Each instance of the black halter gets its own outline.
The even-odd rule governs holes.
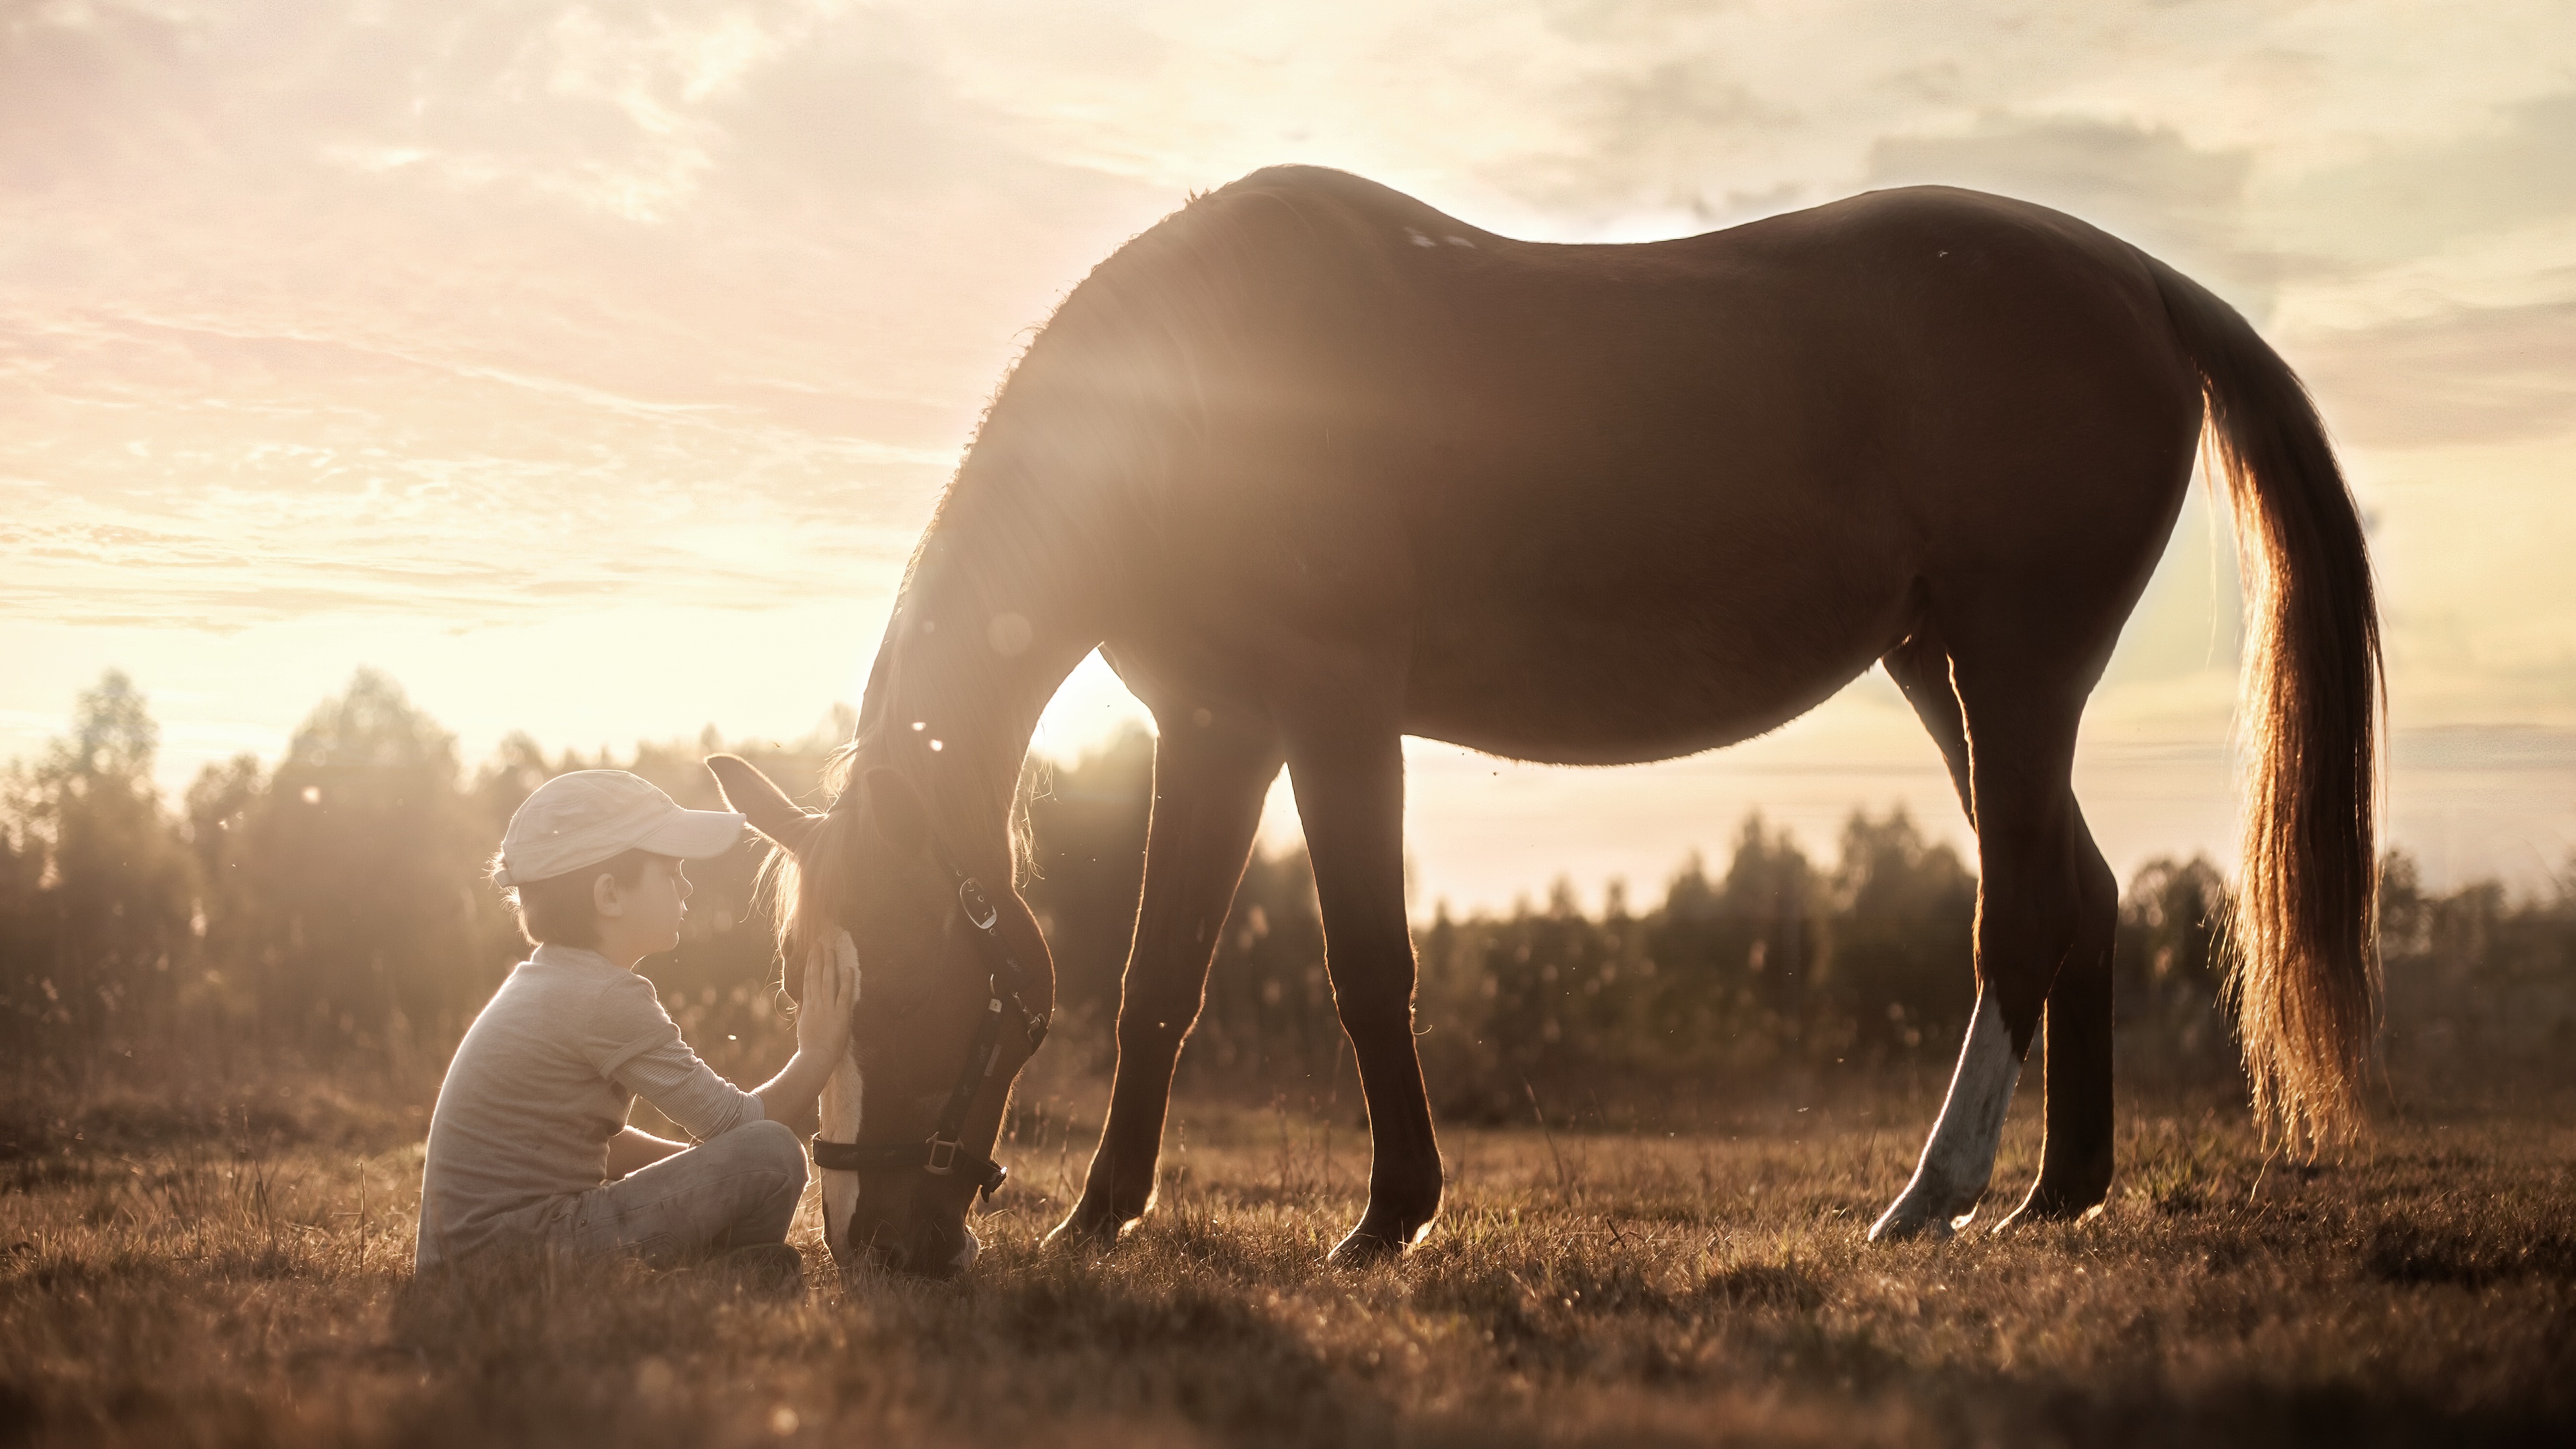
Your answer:
[[[1025,973],[996,929],[998,913],[979,882],[959,868],[943,843],[933,839],[933,850],[955,885],[960,912],[975,932],[976,947],[987,969],[987,1003],[959,1077],[926,1142],[888,1145],[829,1142],[817,1133],[810,1143],[817,1168],[852,1172],[916,1169],[935,1177],[964,1176],[987,1202],[1008,1177],[1007,1169],[988,1158],[962,1152],[960,1139],[972,1102],[998,1067],[1005,1007],[1014,1014],[1033,1054],[1049,1030],[1051,1013],[1033,1012],[1026,1004],[1028,989]]]

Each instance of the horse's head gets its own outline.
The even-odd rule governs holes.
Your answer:
[[[1052,1003],[1052,973],[1040,931],[1007,877],[990,881],[963,871],[951,851],[971,844],[943,840],[911,779],[893,769],[868,769],[847,780],[828,813],[802,811],[748,762],[722,755],[708,759],[730,804],[773,843],[779,934],[789,992],[800,992],[806,954],[846,930],[855,944],[861,970],[848,1061],[825,1087],[817,1165],[822,1169],[828,1245],[837,1262],[863,1262],[927,1276],[948,1276],[971,1262],[978,1245],[965,1220],[975,1197],[998,1180],[989,1158],[1012,1081],[1035,1047]]]

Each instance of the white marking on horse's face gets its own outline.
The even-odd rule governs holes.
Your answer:
[[[829,1142],[855,1142],[861,1127],[864,1092],[863,1078],[852,1048],[825,1083],[819,1101],[819,1122],[822,1137]],[[857,1173],[842,1171],[821,1171],[820,1175],[828,1247],[836,1262],[841,1260],[847,1238],[848,1226],[859,1200],[859,1179]]]
[[[1870,1239],[1911,1236],[1926,1232],[1944,1236],[1967,1224],[1990,1180],[2002,1130],[2023,1064],[2013,1053],[2010,1034],[1992,995],[1983,990],[1943,1107],[1928,1138],[1914,1178],[1869,1233]]]

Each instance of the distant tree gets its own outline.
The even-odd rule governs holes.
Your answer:
[[[2133,876],[2121,907],[2114,952],[2115,996],[2123,1017],[2169,1021],[2211,1010],[2217,1003],[2225,970],[2225,930],[2230,898],[2224,874],[2204,856],[2196,855],[2186,862],[2163,857],[2150,861]]]
[[[2389,850],[2382,858],[2378,929],[2378,942],[2384,957],[2393,958],[2420,955],[2428,945],[2434,899],[2424,891],[2417,862],[2403,850]]]
[[[1724,877],[1711,883],[1696,853],[1669,885],[1661,911],[1646,925],[1646,964],[1658,986],[1657,1016],[1674,1032],[1706,1045],[1727,1041],[1764,1057],[1776,1043],[1798,1039],[1808,1013],[1810,988],[1823,943],[1823,883],[1789,833],[1770,830],[1757,811],[1743,821]]]
[[[1272,854],[1256,853],[1249,863],[1216,949],[1201,1025],[1185,1052],[1182,1069],[1191,1082],[1260,1093],[1329,1094],[1342,1040],[1331,989],[1326,976],[1324,942],[1310,863],[1302,848]]]
[[[1832,884],[1831,951],[1828,979],[1835,1002],[1863,1043],[1910,1050],[1927,1040],[1954,1041],[1966,1023],[1975,995],[1972,934],[1976,907],[1977,880],[1947,844],[1927,844],[1901,804],[1879,821],[1858,810],[1847,820]]]
[[[194,954],[195,866],[163,814],[152,776],[159,734],[144,697],[124,674],[110,670],[97,687],[78,696],[71,735],[54,742],[34,766],[10,768],[0,809],[10,823],[5,878],[13,900],[0,993],[25,1049],[65,1063],[96,1064],[105,1053],[130,1051],[155,1005],[167,998],[170,975]]]
[[[1644,960],[1653,973],[1659,1011],[1670,1034],[1696,1041],[1736,1034],[1742,1025],[1743,993],[1754,936],[1718,886],[1709,880],[1701,853],[1693,850],[1667,884],[1662,908],[1644,927]],[[1739,843],[1760,839],[1760,819],[1749,817]]]
[[[476,816],[490,831],[496,845],[515,811],[537,788],[554,775],[580,766],[569,761],[559,766],[549,764],[537,742],[523,732],[513,731],[502,739],[494,756],[477,771],[470,791]]]
[[[42,882],[49,863],[41,840],[35,836],[31,823],[14,816],[16,782],[14,770],[0,796],[0,1051],[24,1070],[43,1066],[36,1053],[59,1006],[59,986],[50,998],[43,987],[51,961],[51,935],[42,921]]]
[[[1511,917],[1487,936],[1482,968],[1496,985],[1485,1025],[1499,1048],[1502,1064],[1517,1075],[1545,1079],[1594,1063],[1608,1064],[1625,1055],[1627,1015],[1615,991],[1611,1001],[1602,1001],[1604,969],[1613,987],[1618,981],[1617,965],[1600,932],[1577,908],[1570,882],[1561,878],[1551,886],[1548,904],[1541,910],[1519,901]]]
[[[384,675],[362,668],[342,695],[320,704],[296,734],[258,801],[244,812],[239,863],[249,919],[241,966],[261,991],[261,1018],[303,1048],[329,1055],[348,1048],[406,1053],[416,1026],[442,1038],[456,1031],[487,994],[509,956],[495,947],[496,908],[480,878],[498,840],[460,793],[455,741]]]
[[[2576,856],[2541,893],[2516,899],[2495,879],[2469,883],[2445,894],[2426,891],[2412,859],[2393,851],[2383,864],[2380,936],[2387,987],[2386,1016],[2390,1041],[2397,1050],[2456,1062],[2538,1054],[2559,1058],[2576,1049]]]
[[[199,890],[198,923],[202,933],[200,990],[206,1009],[204,1043],[227,1063],[246,1035],[254,1047],[266,1033],[257,1018],[257,984],[240,967],[253,959],[257,947],[255,893],[263,879],[249,853],[248,823],[265,798],[268,780],[257,758],[247,754],[203,767],[185,795],[182,831],[196,861]]]
[[[185,798],[185,831],[211,896],[226,895],[220,882],[242,870],[240,831],[266,791],[266,777],[256,756],[244,754],[227,761],[202,767]]]
[[[1793,1034],[1806,1013],[1821,943],[1822,886],[1806,857],[1785,830],[1766,835],[1759,811],[1747,816],[1722,890],[1726,913],[1740,924],[1746,938],[1744,987],[1746,1003]]]

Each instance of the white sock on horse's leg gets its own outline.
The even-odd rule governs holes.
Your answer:
[[[1928,1138],[1916,1172],[1903,1193],[1870,1230],[1871,1241],[1928,1233],[1946,1236],[1967,1221],[1990,1180],[2002,1130],[2023,1063],[2014,1054],[2009,1033],[1993,996],[1981,988],[1977,1006],[1944,1105]]]
[[[827,1080],[819,1097],[819,1135],[827,1142],[856,1142],[862,1119],[863,1079],[855,1060],[846,1057]],[[859,1177],[855,1172],[819,1170],[827,1246],[836,1262],[843,1260],[849,1224],[860,1195]]]

